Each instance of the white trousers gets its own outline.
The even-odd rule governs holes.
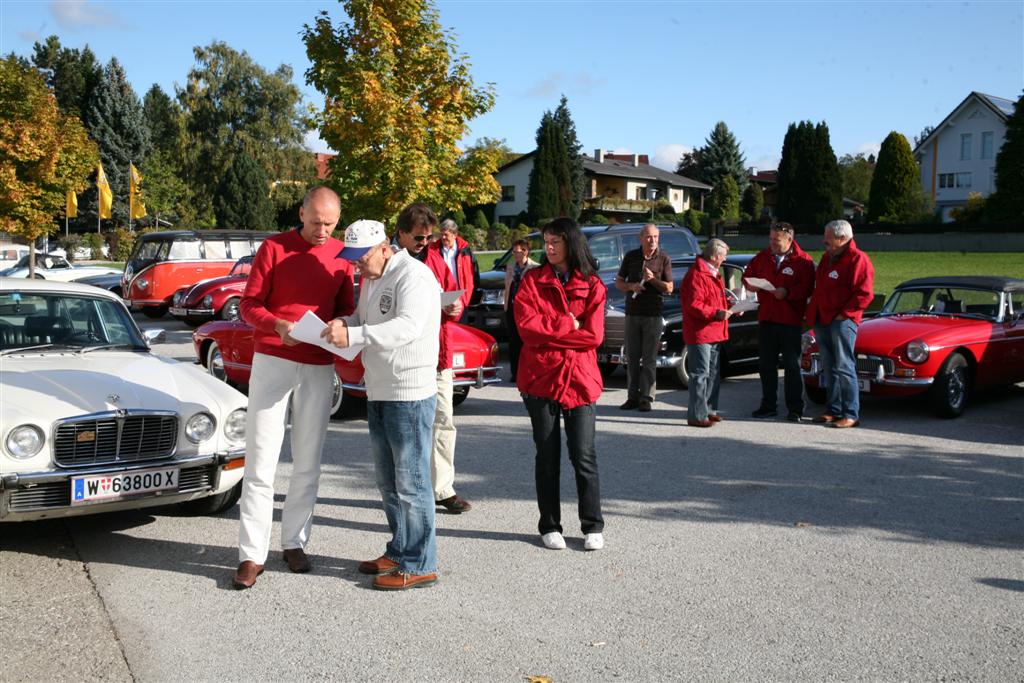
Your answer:
[[[273,514],[274,480],[285,432],[285,423],[290,396],[292,406],[290,443],[293,466],[282,516],[281,544],[283,549],[304,548],[309,538],[319,481],[321,457],[328,422],[333,385],[333,365],[315,365],[300,363],[256,352],[252,363],[247,417],[246,456],[240,511],[239,553],[240,563],[249,560],[261,565],[265,563],[269,549]]]
[[[453,372],[451,368],[437,372],[437,396],[432,438],[431,471],[435,501],[439,501],[455,495],[454,482],[455,471],[454,464],[457,432],[453,419]]]

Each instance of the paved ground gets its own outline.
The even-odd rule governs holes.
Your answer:
[[[750,420],[759,392],[755,376],[732,378],[722,387],[724,423],[708,431],[682,427],[686,392],[665,389],[651,414],[619,412],[625,377],[612,378],[600,403],[598,437],[607,544],[603,551],[585,554],[576,520],[571,477],[562,472],[568,551],[545,551],[537,538],[529,423],[513,388],[501,385],[474,392],[458,412],[458,492],[475,503],[470,514],[437,516],[442,582],[432,588],[400,594],[374,592],[355,565],[382,552],[387,528],[373,483],[365,419],[331,423],[311,552],[316,569],[309,575],[291,575],[275,553],[255,588],[241,593],[229,587],[236,556],[237,508],[216,518],[190,518],[167,509],[0,528],[0,680],[227,681],[243,680],[524,681],[529,675],[548,675],[555,681],[738,680],[1023,680],[1024,661],[1024,386],[984,398],[958,421],[935,420],[918,401],[865,401],[863,428],[839,432],[817,426]],[[190,358],[184,327],[163,323],[172,330],[164,355]],[[277,488],[283,495],[291,468],[286,455]]]

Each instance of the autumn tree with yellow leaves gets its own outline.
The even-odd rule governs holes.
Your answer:
[[[52,231],[55,219],[63,212],[67,190],[79,192],[87,186],[90,174],[96,166],[99,156],[96,144],[89,139],[78,117],[63,114],[59,111],[55,97],[46,85],[41,74],[13,56],[0,60],[0,110],[5,114],[0,119],[0,229],[34,243],[35,239]]]
[[[319,116],[320,135],[337,153],[330,166],[331,182],[340,195],[344,219],[369,218],[391,223],[404,206],[413,201],[424,201],[440,212],[458,208],[462,204],[481,204],[497,201],[501,191],[493,177],[501,156],[492,150],[477,149],[465,154],[457,145],[467,132],[469,121],[493,108],[494,84],[474,88],[467,56],[456,52],[454,35],[441,27],[434,5],[426,0],[397,0],[386,2],[367,0],[340,0],[349,21],[334,26],[326,12],[321,12],[312,26],[305,25],[303,37],[311,64],[305,79],[326,98]]]

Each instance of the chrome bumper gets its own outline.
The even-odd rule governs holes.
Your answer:
[[[202,308],[195,308],[175,307],[173,306],[169,308],[169,313],[174,316],[208,316],[212,317],[215,313],[214,309]]]

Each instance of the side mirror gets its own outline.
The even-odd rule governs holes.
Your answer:
[[[160,327],[155,329],[147,329],[142,331],[144,339],[148,345],[152,346],[152,345],[166,342],[166,331]]]

